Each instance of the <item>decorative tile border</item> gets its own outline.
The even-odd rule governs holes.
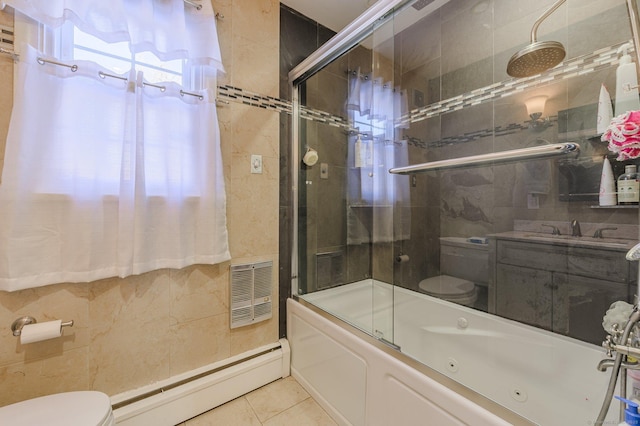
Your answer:
[[[629,40],[571,59],[544,73],[524,78],[513,78],[487,86],[413,110],[401,118],[401,124],[416,123],[446,113],[460,110],[510,96],[530,89],[542,87],[564,80],[609,68],[619,63],[617,50]],[[240,103],[288,114],[292,114],[292,105],[290,101],[262,95],[231,86],[218,86],[218,100]],[[405,138],[412,144],[419,147],[428,147],[467,142],[494,135],[499,136],[518,132],[528,128],[528,121],[522,124],[514,123],[492,129],[485,129],[446,138],[436,142],[428,143],[412,137]],[[347,133],[356,131],[344,117],[337,116],[301,105],[301,118],[344,129]],[[557,121],[557,117],[552,117],[551,121]]]
[[[526,90],[550,85],[560,80],[565,80],[577,76],[584,75],[616,65],[619,61],[617,50],[622,45],[632,41],[625,41],[564,62],[560,65],[544,73],[530,77],[506,80],[453,97],[412,111],[406,116],[402,117],[400,121],[413,123],[437,116],[444,113],[456,111],[464,108],[507,97]]]
[[[247,105],[272,110],[278,112],[283,112],[288,114],[292,114],[292,105],[290,101],[280,99],[269,96],[262,95],[229,85],[217,86],[217,100],[240,103]]]
[[[292,103],[289,101],[262,95],[229,85],[218,86],[217,101],[223,101],[241,103],[246,105],[258,107],[282,113],[292,114]],[[301,117],[308,120],[327,124],[332,126],[351,130],[346,119],[323,111],[311,108],[305,106],[301,106]]]
[[[405,136],[405,139],[408,140],[409,144],[420,148],[435,148],[462,143],[465,143],[491,136],[502,136],[510,134],[518,133],[522,131],[530,129],[530,121],[526,121],[522,123],[512,123],[505,126],[498,126],[491,129],[483,129],[450,137],[446,137],[433,142],[425,142],[418,138],[409,136]],[[550,116],[548,124],[549,128],[559,121],[557,116]]]

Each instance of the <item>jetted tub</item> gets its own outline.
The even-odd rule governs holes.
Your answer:
[[[382,340],[388,341],[400,347],[401,352],[536,424],[545,425],[588,425],[593,423],[600,409],[611,372],[598,372],[595,367],[605,355],[602,348],[412,291],[373,280],[366,280],[302,296],[300,298]],[[298,370],[300,375],[314,369],[300,357],[296,366],[295,329],[291,337],[293,349],[292,370]],[[608,424],[617,424],[618,404],[615,400],[611,405],[607,419]],[[366,408],[363,415],[347,418],[346,424],[358,424],[360,419],[375,423],[375,419],[367,419]],[[346,345],[344,335],[337,340],[340,346]],[[356,352],[356,359],[366,359],[362,353]],[[361,364],[357,361],[353,365],[354,370]],[[360,403],[367,405],[365,397]]]

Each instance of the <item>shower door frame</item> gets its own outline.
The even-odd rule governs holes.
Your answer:
[[[299,257],[298,228],[299,224],[298,215],[299,175],[301,158],[300,154],[299,125],[298,120],[300,109],[300,99],[299,86],[308,78],[340,56],[361,41],[373,33],[375,23],[380,21],[410,5],[414,0],[378,0],[377,2],[289,72],[288,78],[292,95],[292,117],[291,139],[292,147],[291,168],[293,224],[292,229],[291,274],[291,286],[292,296],[297,297],[299,293]]]

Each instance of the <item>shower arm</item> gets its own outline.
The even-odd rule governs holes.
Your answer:
[[[389,169],[389,173],[402,175],[421,172],[458,168],[497,163],[501,163],[529,159],[533,159],[563,155],[574,153],[578,154],[580,150],[580,146],[575,143],[563,143],[559,144],[553,144],[498,152],[438,161],[424,163],[408,166]]]
[[[543,21],[559,8],[562,4],[566,2],[566,0],[559,0],[543,13],[535,22],[532,28],[531,33],[531,45],[537,41],[536,33],[538,28]]]

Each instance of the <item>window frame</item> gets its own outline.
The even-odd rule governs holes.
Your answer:
[[[117,60],[129,64],[129,69],[121,72],[110,70],[113,72],[122,75],[129,73],[132,68],[139,72],[142,68],[155,70],[160,74],[164,73],[179,77],[176,79],[161,79],[155,78],[147,73],[145,76],[145,80],[153,84],[159,84],[171,81],[179,85],[187,90],[197,90],[193,86],[192,69],[187,60],[174,60],[182,62],[180,65],[181,71],[177,72],[171,69],[162,67],[163,62],[150,52],[136,53],[131,52],[130,45],[128,50],[129,56],[127,57],[95,47],[92,47],[76,43],[76,30],[90,37],[95,37],[82,31],[71,22],[67,21],[64,25],[57,29],[46,37],[52,40],[48,43],[53,46],[51,54],[55,57],[64,62],[73,62],[77,60],[76,55],[76,50],[87,52],[94,55]],[[143,53],[147,53],[155,58],[157,62],[152,62],[138,59]],[[103,67],[108,69],[110,67],[99,61],[94,61]]]

